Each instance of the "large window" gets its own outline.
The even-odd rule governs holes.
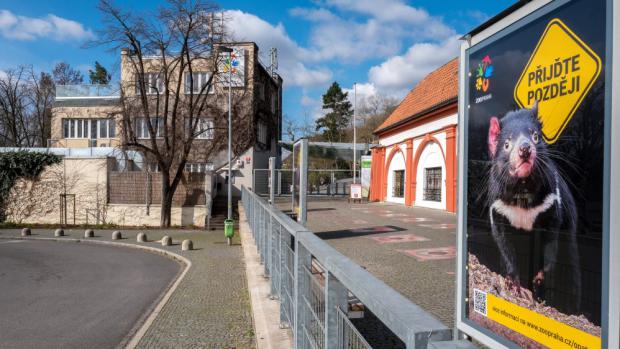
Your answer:
[[[213,171],[214,167],[213,163],[209,162],[205,163],[186,163],[185,167],[185,171],[187,172],[194,173],[204,173],[208,171]]]
[[[405,185],[404,186],[405,171],[403,170],[397,170],[393,172],[394,177],[393,178],[393,185],[392,196],[396,198],[402,198],[404,197],[404,193]]]
[[[185,73],[185,93],[188,94],[193,91],[194,94],[198,94],[202,92],[207,90],[206,86],[209,80],[210,73],[206,72],[193,72],[192,74],[188,73]],[[208,93],[214,93],[213,86]]]
[[[442,194],[441,190],[442,186],[442,167],[435,167],[431,168],[424,168],[424,179],[423,196],[424,200],[429,201],[441,202],[441,198]]]
[[[115,128],[115,120],[111,119],[63,119],[63,132],[64,138],[78,138],[87,139],[108,138],[112,138],[116,137]]]
[[[144,80],[146,87],[146,94],[154,94],[163,93],[164,89],[164,80],[162,74],[158,73],[144,73]],[[136,93],[140,93],[140,88],[139,81],[136,81]]]
[[[142,139],[147,139],[151,138],[146,118],[136,118],[134,127],[134,131],[137,138]],[[164,127],[163,118],[159,117],[151,117],[150,119],[152,128],[156,134],[155,137],[159,138],[163,137],[164,131]]]
[[[212,119],[204,118],[199,118],[196,127],[195,131],[196,135],[196,139],[214,139],[214,123]]]
[[[269,141],[268,136],[268,130],[267,125],[263,121],[259,121],[257,125],[257,138],[258,142],[262,144],[266,145],[270,144],[267,142]]]

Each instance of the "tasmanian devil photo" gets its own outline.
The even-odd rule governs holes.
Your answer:
[[[500,119],[491,117],[488,135],[488,149],[491,162],[486,190],[489,218],[493,239],[497,245],[506,277],[513,291],[520,292],[522,286],[530,289],[538,302],[545,301],[545,291],[555,287],[549,284],[551,279],[572,280],[573,290],[563,290],[573,295],[570,308],[579,309],[581,279],[576,238],[577,212],[573,197],[554,160],[560,155],[554,152],[545,142],[542,137],[537,105],[530,109],[522,109],[509,112]],[[530,242],[527,249],[523,249],[521,244],[518,251],[513,240],[520,235]],[[559,252],[568,258],[562,258],[562,264],[558,263]],[[529,280],[522,280],[526,274]]]

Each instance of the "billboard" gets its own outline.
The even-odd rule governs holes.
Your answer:
[[[233,47],[231,53],[222,53],[218,63],[219,78],[222,83],[222,85],[228,87],[232,82],[232,87],[245,87],[245,49]],[[231,82],[229,82],[229,73]]]
[[[609,39],[608,0],[575,0],[571,1],[535,1],[503,21],[503,26],[498,25],[478,34],[461,50],[461,105],[460,126],[462,135],[459,240],[460,253],[457,322],[460,329],[490,346],[541,348],[605,348],[607,288],[606,227],[606,183],[609,179],[606,162],[610,149],[606,136],[610,127],[610,84],[606,83],[607,57]]]
[[[297,221],[304,225],[305,225],[307,217],[307,200],[308,166],[308,139],[301,139],[294,143],[292,155],[293,157],[293,169],[292,202],[292,212],[297,216]]]

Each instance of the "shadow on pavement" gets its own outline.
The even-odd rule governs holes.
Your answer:
[[[395,226],[377,226],[373,227],[370,227],[342,230],[322,232],[314,233],[319,237],[324,240],[357,237],[378,234],[406,231],[407,229]]]

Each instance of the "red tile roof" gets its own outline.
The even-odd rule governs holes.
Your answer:
[[[378,133],[411,117],[416,117],[422,113],[458,97],[458,58],[455,58],[423,78],[408,94],[399,105],[374,132]]]

